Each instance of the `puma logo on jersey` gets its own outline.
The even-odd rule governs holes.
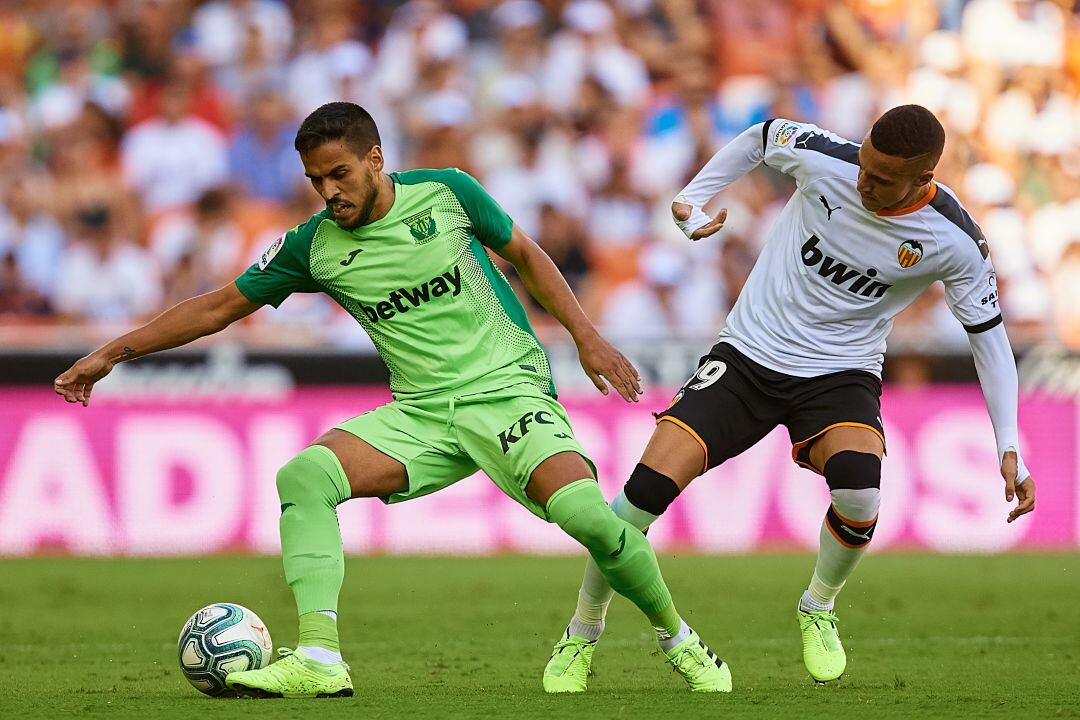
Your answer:
[[[375,303],[374,307],[361,304],[361,308],[369,320],[374,324],[382,320],[388,320],[399,314],[421,306],[436,298],[449,294],[454,297],[460,294],[462,286],[461,271],[457,265],[452,270],[443,273],[418,286],[411,288],[400,288],[391,292],[385,300]]]
[[[818,246],[821,241],[816,235],[812,235],[803,245],[801,255],[803,263],[809,267],[816,267],[818,275],[829,280],[835,285],[862,297],[873,297],[880,298],[892,285],[876,281],[877,271],[871,267],[865,274],[825,254]]]
[[[819,196],[819,200],[823,205],[827,211],[827,221],[831,219],[831,214],[835,211],[842,209],[842,206],[830,207],[826,198],[824,195]]]

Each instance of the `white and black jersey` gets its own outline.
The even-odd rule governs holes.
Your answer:
[[[776,221],[719,338],[756,363],[789,377],[812,378],[842,371],[861,370],[880,378],[887,337],[896,315],[937,279],[944,282],[948,307],[967,330],[1001,454],[1017,447],[1017,385],[1015,364],[1002,325],[995,275],[983,233],[949,188],[935,181],[917,204],[895,211],[870,212],[863,207],[857,187],[859,145],[811,124],[775,119],[751,127],[717,153],[674,200],[691,205],[691,218],[677,223],[687,236],[710,221],[701,208],[728,185],[763,162],[795,179],[797,188]],[[1021,459],[1019,479],[1028,477]]]
[[[936,182],[918,204],[900,211],[872,213],[863,207],[856,187],[859,145],[814,126],[776,118],[748,131],[759,155],[756,159],[795,178],[797,189],[780,214],[720,336],[756,362],[791,376],[810,377],[848,369],[863,369],[880,376],[886,341],[895,316],[936,280],[944,281],[948,305],[970,334],[985,331],[1001,322],[995,277],[984,235],[948,187]],[[706,168],[680,194],[687,202],[698,209],[718,191],[718,178]]]

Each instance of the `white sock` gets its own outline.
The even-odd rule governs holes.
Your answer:
[[[614,592],[593,559],[589,557],[586,562],[586,566],[574,616],[570,623],[571,633],[591,640],[598,639],[603,630],[606,613]],[[643,531],[656,521],[659,517],[641,510],[628,501],[621,491],[618,496],[612,501],[611,506],[617,516]],[[575,626],[582,632],[574,631]]]
[[[803,593],[798,607],[805,612],[830,611],[834,608],[834,602],[823,600],[815,596],[809,589]]]
[[[296,649],[303,653],[306,657],[319,663],[328,664],[341,663],[343,659],[340,653],[323,648],[314,646],[300,646]]]
[[[599,638],[604,630],[605,624],[602,620],[598,623],[588,623],[582,622],[575,614],[566,631],[571,635],[582,637],[591,642],[596,642]]]
[[[321,613],[319,614],[323,614],[333,619],[336,623],[338,615],[336,611],[326,610],[322,610],[317,612]]]
[[[804,610],[829,610],[833,608],[835,599],[867,549],[868,545],[856,548],[846,547],[835,538],[829,528],[827,521],[823,521],[819,534],[819,552],[813,576],[800,604]],[[868,522],[877,516],[880,502],[880,491],[876,488],[862,489],[839,489],[831,491],[832,504],[837,513],[853,522]]]
[[[654,628],[657,634],[657,638],[660,646],[664,652],[668,652],[673,648],[690,636],[692,631],[686,623],[680,619],[680,627],[676,634],[671,636],[662,628]]]
[[[586,566],[578,597],[575,613],[571,624],[599,627],[603,625],[607,610],[614,593],[594,560],[589,556],[586,562]]]

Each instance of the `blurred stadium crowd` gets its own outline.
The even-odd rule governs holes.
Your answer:
[[[291,142],[298,121],[323,102],[347,98],[370,109],[382,131],[389,169],[456,166],[473,173],[558,263],[590,312],[615,339],[704,338],[717,332],[792,185],[772,171],[754,173],[727,192],[728,224],[722,235],[692,247],[670,222],[669,200],[721,144],[748,125],[775,116],[814,122],[858,141],[881,110],[910,101],[937,111],[949,134],[938,176],[958,192],[989,237],[1010,332],[1020,344],[1050,340],[1080,350],[1080,19],[1074,0],[415,0],[405,3],[386,0],[26,0],[0,3],[0,337],[6,347],[95,338],[233,278],[276,237],[323,206],[303,175]],[[322,297],[303,296],[246,320],[242,337],[253,343],[364,345],[360,330],[333,331],[351,320]],[[963,329],[947,314],[939,287],[901,316],[893,339],[929,351],[966,345]],[[551,332],[550,321],[536,313],[540,332]]]

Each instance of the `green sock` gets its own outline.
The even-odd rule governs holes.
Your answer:
[[[339,592],[344,578],[344,559],[336,506],[350,497],[351,492],[342,467],[333,452],[324,446],[314,445],[305,449],[281,468],[277,476],[277,486],[282,509],[279,523],[285,577],[293,591],[298,613],[302,618],[321,610],[336,611]],[[332,618],[323,615],[327,621],[333,622]]]
[[[337,624],[333,618],[321,612],[309,612],[299,615],[299,635],[298,646],[304,647],[311,646],[322,648],[336,653],[340,653]]]
[[[632,602],[645,613],[654,627],[674,636],[679,631],[681,621],[659,569],[655,555],[645,536],[635,527],[616,516],[605,501],[596,481],[592,479],[583,479],[569,484],[555,492],[549,500],[546,508],[549,518],[585,547],[612,588]]]

